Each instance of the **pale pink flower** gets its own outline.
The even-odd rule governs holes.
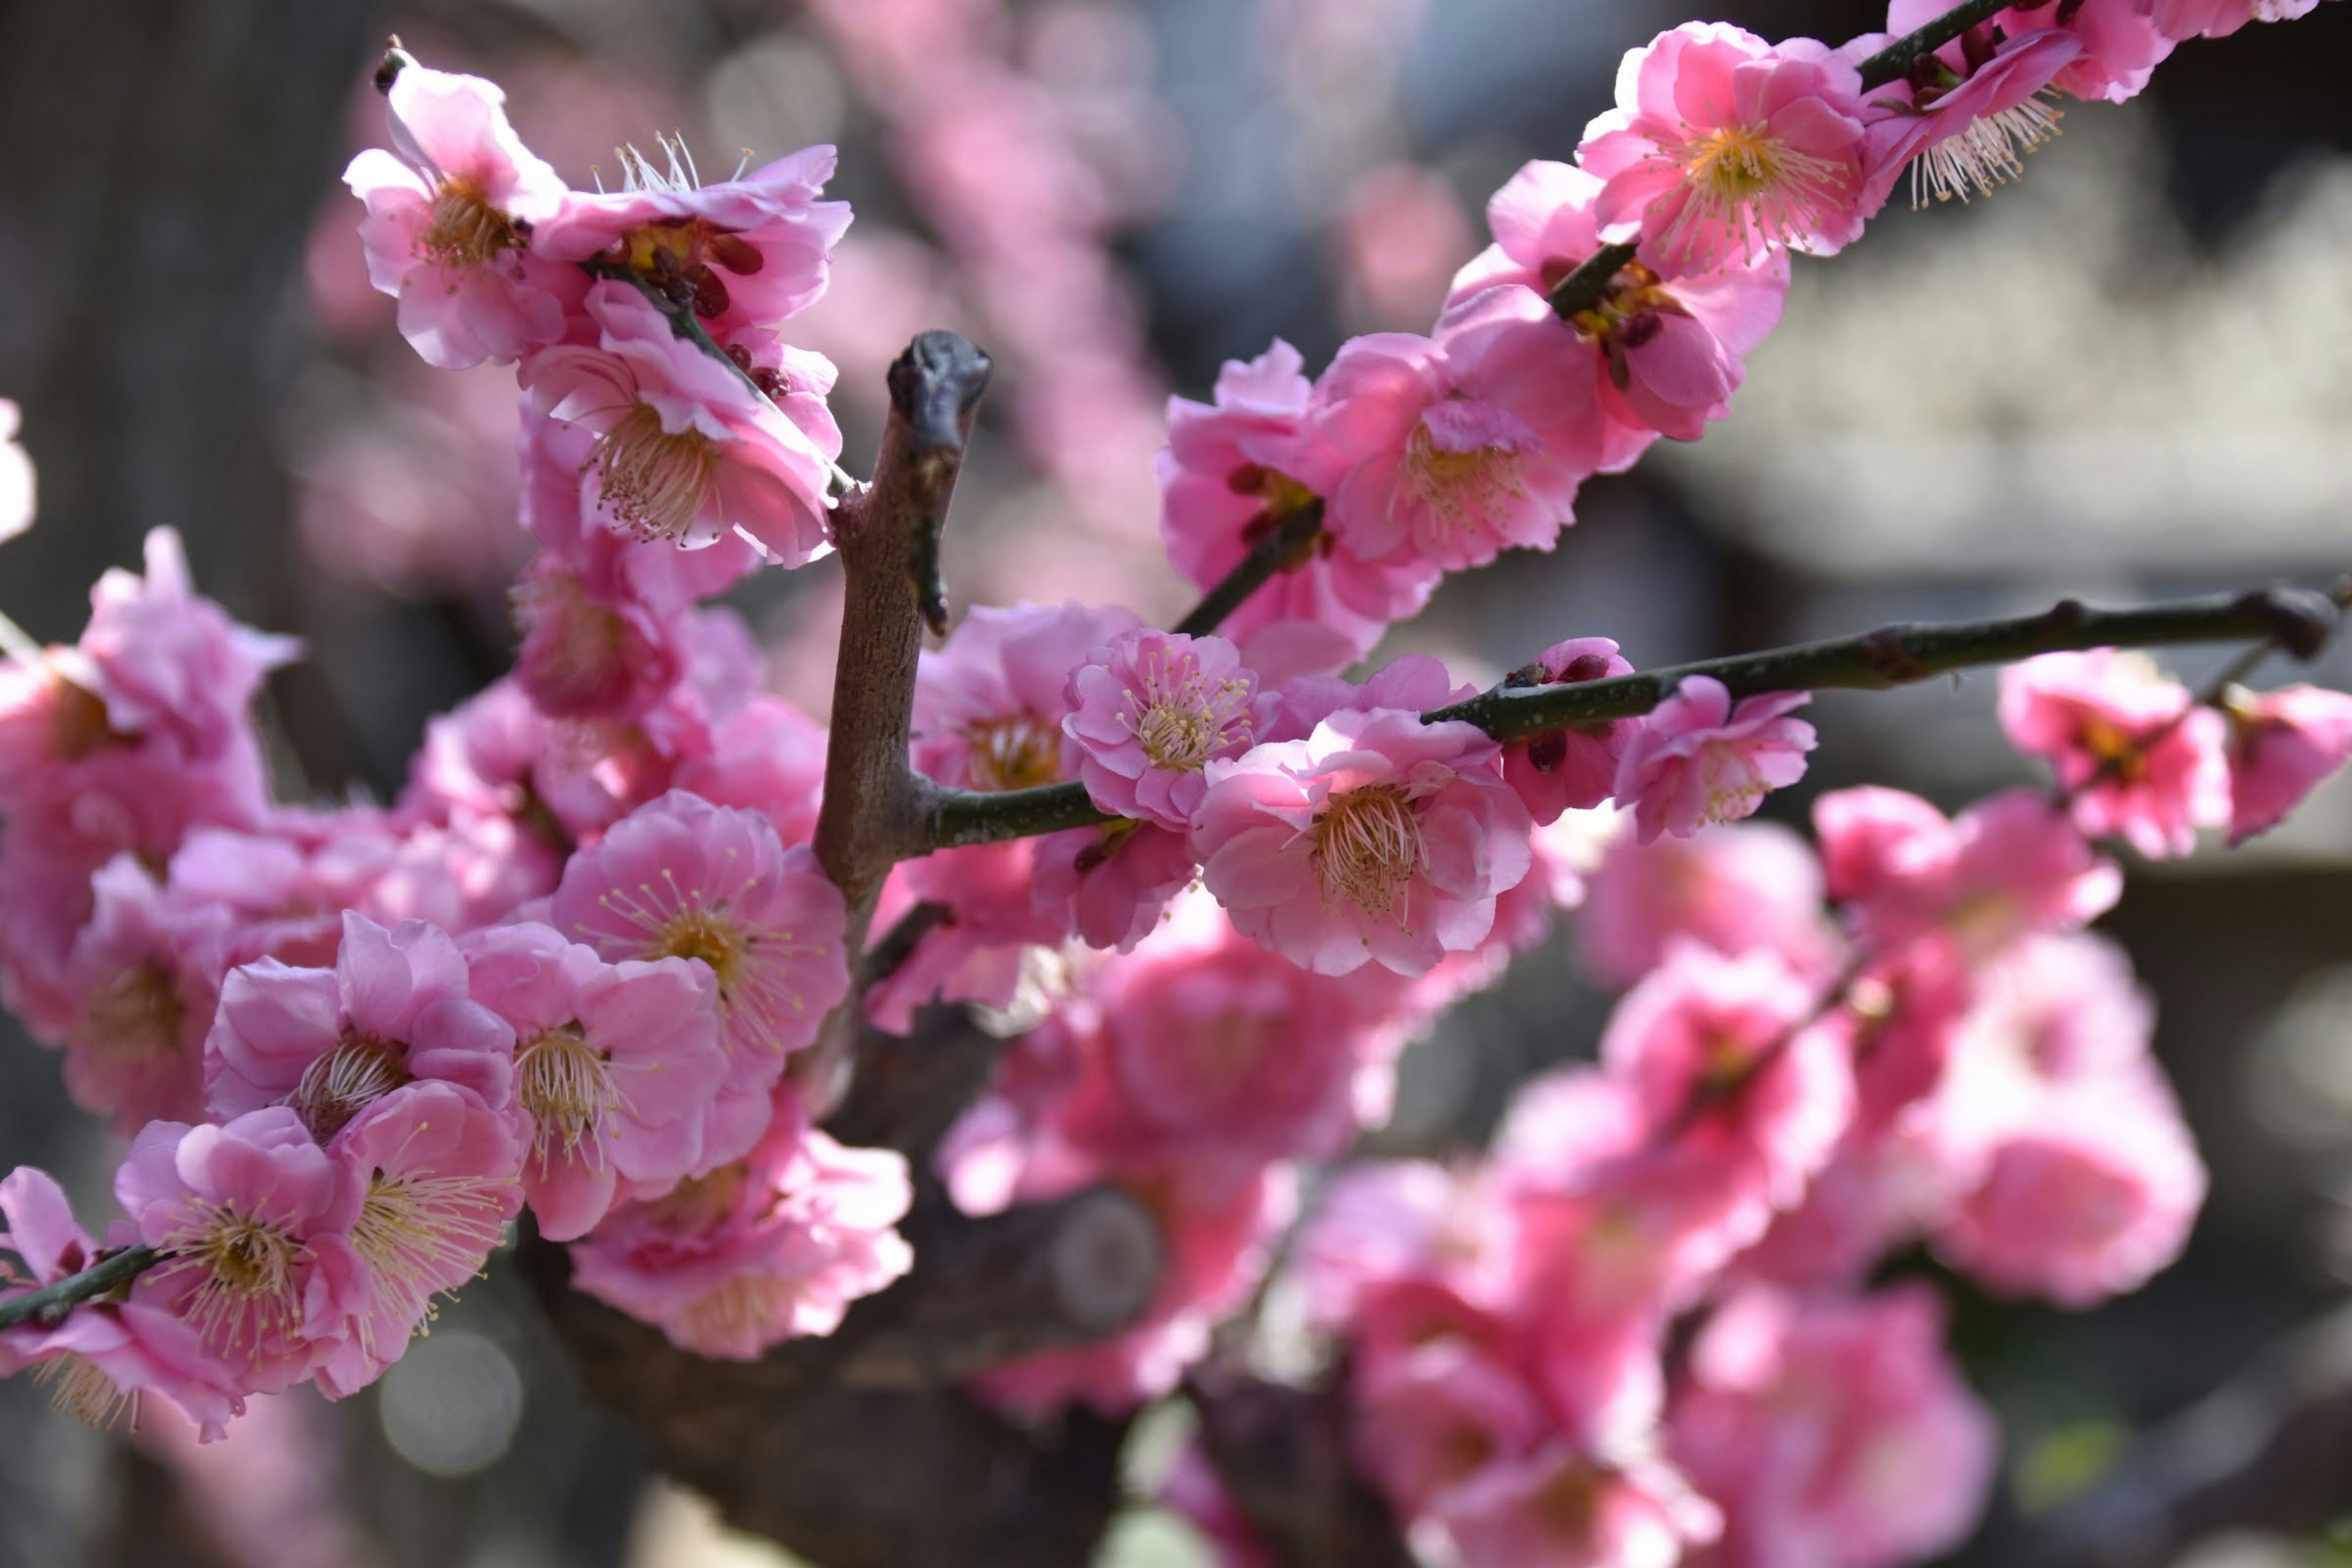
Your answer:
[[[351,1241],[365,1194],[351,1167],[318,1145],[289,1107],[273,1105],[213,1126],[154,1121],[135,1139],[115,1179],[115,1195],[142,1242],[172,1255],[134,1280],[129,1300],[164,1310],[194,1329],[206,1350],[233,1369],[238,1393],[276,1392],[308,1374],[341,1334],[365,1288],[364,1266]]]
[[[2084,0],[2072,6],[2054,0],[2050,4],[2031,7],[2014,7],[1997,14],[1991,21],[2012,38],[2055,27],[2064,29],[2081,39],[2081,52],[2060,70],[2050,85],[2078,99],[2126,102],[2145,88],[2156,66],[2168,57],[2176,41],[2156,19],[2157,6],[2147,0]]]
[[[1474,698],[1479,689],[1471,683],[1454,684],[1443,661],[1429,655],[1402,655],[1388,662],[1360,683],[1336,676],[1300,676],[1283,681],[1276,692],[1276,700],[1257,738],[1261,742],[1306,740],[1323,721],[1339,712],[1381,709],[1426,711]]]
[[[701,185],[681,146],[671,142],[667,170],[629,148],[622,153],[625,189],[595,195],[576,194],[531,236],[534,252],[563,261],[605,260],[630,268],[660,292],[688,302],[722,342],[740,327],[771,327],[812,304],[825,289],[832,250],[852,220],[848,203],[816,199],[838,162],[832,146],[812,146],[734,178]]]
[[[17,440],[22,416],[16,403],[0,397],[0,543],[23,532],[30,526],[37,510],[37,484],[34,466]]]
[[[1039,916],[1038,931],[1061,924],[1089,946],[1129,951],[1160,925],[1171,900],[1193,882],[1199,868],[1186,833],[1134,818],[1099,826],[1045,836],[1035,843],[1031,862],[1032,907]]]
[[[431,70],[408,61],[386,91],[389,127],[397,153],[371,148],[352,159],[343,181],[368,207],[360,227],[371,279],[378,289],[399,298],[399,329],[425,361],[445,369],[462,369],[483,362],[511,363],[563,333],[566,293],[576,299],[582,277],[578,269],[538,259],[528,248],[533,226],[557,214],[567,197],[566,187],[553,168],[527,151],[506,119],[503,90],[478,78]]]
[[[170,901],[141,864],[127,854],[111,861],[91,879],[95,901],[90,919],[76,935],[63,984],[76,1003],[64,1032],[67,1052],[63,1074],[69,1095],[85,1110],[113,1117],[117,1131],[128,1137],[151,1120],[200,1119],[205,1108],[204,1040],[216,1006],[221,975],[228,967],[231,917],[226,910],[189,900]]]
[[[1782,247],[1831,255],[1859,236],[1867,215],[1860,156],[1864,129],[1860,81],[1855,69],[1817,41],[1799,38],[1774,45],[1727,24],[1688,23],[1625,55],[1617,78],[1618,107],[1591,121],[1577,154],[1580,167],[1604,182],[1593,205],[1603,238],[1638,241],[1641,259],[1667,280],[1754,259]]]
[[[2231,36],[2250,22],[2274,22],[2299,18],[2315,10],[2319,0],[2155,0],[2150,15],[2160,35],[2177,42],[2192,37],[2219,38]]]
[[[724,1093],[729,1064],[717,1038],[717,983],[709,968],[679,957],[611,964],[546,926],[523,923],[478,932],[464,943],[473,995],[511,1026],[517,1037],[514,1113],[523,1148],[520,1178],[543,1237],[568,1241],[586,1233],[611,1207],[623,1183],[631,1190],[661,1187],[746,1153],[765,1128],[770,1109],[763,1090]],[[724,1144],[709,1147],[705,1139],[712,1130],[732,1133]],[[721,1099],[750,1102],[721,1110]]]
[[[789,702],[759,693],[711,728],[709,750],[682,758],[672,777],[674,786],[701,796],[716,805],[754,810],[768,817],[786,847],[812,842],[821,800],[827,742],[826,731]]]
[[[546,551],[530,562],[510,591],[517,627],[522,636],[513,677],[541,711],[551,718],[631,720],[659,699],[682,677],[686,657],[674,616],[678,608],[647,601],[627,579],[624,552],[646,549],[607,531],[596,531],[602,546],[583,544],[607,559],[574,563]]]
[[[2276,825],[2321,783],[2336,773],[2352,755],[2352,695],[2305,684],[2257,694],[2233,687],[2223,704],[2231,725],[2229,755],[2231,807],[2229,837],[2232,847]]]
[[[2224,721],[2140,653],[2105,649],[2042,655],[2002,671],[1999,713],[2004,732],[2021,752],[2048,760],[2069,798],[2074,823],[2089,837],[2120,835],[2149,859],[2191,852],[2199,827],[2222,826],[2231,815]]]
[[[1600,1460],[1557,1441],[1526,1458],[1487,1466],[1439,1500],[1433,1517],[1463,1568],[1672,1568],[1717,1537],[1720,1513],[1670,1466],[1653,1456],[1636,1454]]]
[[[509,1117],[489,1109],[472,1094],[445,1083],[419,1082],[387,1094],[358,1115],[334,1146],[362,1197],[347,1241],[364,1267],[362,1294],[351,1307],[350,1325],[327,1348],[312,1376],[329,1397],[343,1397],[373,1382],[404,1353],[410,1337],[425,1331],[436,1295],[452,1292],[479,1275],[523,1199],[518,1174],[523,1154]]]
[[[245,1408],[235,1375],[226,1363],[205,1346],[195,1329],[159,1307],[142,1301],[94,1299],[82,1301],[54,1326],[29,1323],[0,1331],[0,1377],[31,1367],[35,1384],[51,1389],[51,1408],[101,1430],[112,1427],[126,1413],[135,1431],[144,1396],[152,1392],[172,1401],[200,1426],[206,1441],[225,1435],[226,1423]],[[20,1166],[0,1180],[0,1215],[6,1221],[0,1246],[16,1256],[21,1269],[0,1264],[0,1300],[65,1279],[98,1263],[105,1253],[75,1221],[62,1190],[46,1172]],[[117,1247],[130,1241],[128,1235],[113,1238]]]
[[[1759,950],[1778,951],[1800,973],[1825,974],[1836,963],[1840,944],[1822,910],[1822,873],[1820,861],[1801,835],[1776,822],[1746,822],[1703,829],[1691,837],[1642,842],[1624,833],[1610,842],[1591,879],[1575,940],[1584,966],[1601,984],[1627,987],[1658,965],[1675,939],[1686,939],[1730,957]]]
[[[1091,608],[1073,603],[1060,605],[975,606],[938,650],[924,650],[919,661],[913,702],[913,760],[918,769],[941,785],[994,792],[1056,783],[1077,775],[1077,742],[1065,737],[1066,696],[1074,672],[1087,664],[1094,648],[1112,644],[1140,627],[1133,613],[1116,607]]]
[[[574,1286],[663,1330],[677,1345],[703,1356],[749,1362],[784,1339],[832,1333],[855,1300],[883,1289],[912,1267],[912,1251],[894,1228],[912,1201],[905,1159],[890,1151],[845,1148],[808,1124],[787,1089],[769,1132],[746,1158],[681,1184],[666,1196],[621,1205],[572,1249]]]
[[[1932,194],[1937,201],[1986,195],[2022,174],[2022,158],[2058,133],[2060,111],[2047,100],[2050,82],[2082,52],[2082,39],[2061,28],[2011,33],[1995,44],[1979,30],[1948,43],[1915,66],[1909,77],[1874,92],[1867,108],[1864,158],[1874,209],[1908,167],[1915,210]],[[1887,33],[1904,36],[1938,16],[1937,0],[1893,0],[1888,12]]]
[[[1334,712],[1307,740],[1260,745],[1237,760],[1210,764],[1208,791],[1194,820],[1193,849],[1203,860],[1203,879],[1242,932],[1320,974],[1344,974],[1372,960],[1403,975],[1425,973],[1447,952],[1469,950],[1484,941],[1493,924],[1496,896],[1525,877],[1529,862],[1527,811],[1499,775],[1497,744],[1471,724],[1423,724],[1414,711],[1382,709]]]
[[[1530,1386],[1515,1368],[1463,1335],[1360,1351],[1349,1379],[1350,1453],[1359,1468],[1379,1487],[1403,1521],[1410,1521],[1491,1466],[1520,1458],[1541,1444],[1553,1426],[1540,1391]]]
[[[1504,773],[1538,826],[1552,823],[1565,811],[1591,809],[1611,797],[1622,752],[1633,725],[1622,721],[1601,721],[1549,731],[1507,745],[1504,754]],[[1633,672],[1612,638],[1572,638],[1553,646],[1507,679],[1506,685],[1520,689],[1596,680]]]
[[[1936,930],[1948,933],[1970,958],[1985,958],[2026,931],[2076,930],[2112,907],[2121,893],[2121,869],[2095,852],[2066,816],[2038,792],[2014,789],[1976,803],[1949,821],[1929,803],[1898,790],[1866,786],[1823,794],[1814,804],[1813,817],[1831,897],[1844,906],[1859,944],[1882,953]]]
[[[1988,1499],[1999,1447],[1995,1419],[1965,1384],[1944,1351],[1942,1304],[1925,1285],[1899,1285],[1866,1297],[1799,1299],[1767,1290],[1748,1290],[1722,1305],[1692,1348],[1689,1385],[1678,1394],[1669,1421],[1668,1453],[1724,1510],[1724,1534],[1708,1559],[1727,1568],[1887,1568],[1936,1556],[1964,1540]]]
[[[1109,860],[1085,872],[1076,868],[1077,834],[940,851],[900,865],[887,881],[872,929],[882,932],[919,902],[936,903],[949,914],[924,935],[910,956],[883,981],[866,989],[864,1000],[869,1020],[887,1031],[902,1034],[911,1029],[914,1009],[932,1000],[973,1002],[993,1009],[1010,1008],[1030,974],[1033,953],[1064,942],[1081,902],[1096,903],[1097,935],[1132,930],[1150,892],[1129,880],[1137,864]],[[1039,885],[1038,858],[1068,859],[1046,874],[1050,889]],[[1155,839],[1138,846],[1150,857],[1165,847]]]
[[[1576,488],[1599,467],[1601,422],[1593,416],[1591,384],[1558,374],[1548,333],[1524,330],[1549,313],[1543,300],[1524,291],[1493,289],[1451,307],[1440,324],[1440,342],[1401,333],[1373,333],[1346,342],[1318,384],[1312,414],[1317,432],[1349,465],[1331,502],[1327,523],[1348,547],[1368,559],[1417,561],[1451,572],[1486,564],[1507,546],[1549,550],[1571,516]]]
[[[829,552],[829,472],[840,447],[838,429],[813,419],[808,399],[786,397],[787,409],[748,383],[735,368],[673,334],[662,312],[628,284],[606,279],[589,289],[585,307],[598,331],[597,346],[566,344],[541,350],[523,364],[520,377],[540,412],[593,433],[596,440],[580,479],[582,516],[644,541],[667,540],[692,550],[741,533],[783,566],[799,566]]]
[[[847,994],[846,904],[805,847],[785,850],[772,823],[750,811],[717,806],[684,791],[672,791],[613,826],[597,845],[574,856],[552,900],[548,923],[572,940],[590,945],[608,963],[686,958],[707,964],[716,978],[720,1043],[729,1058],[732,1088],[773,1084],[788,1054],[812,1043],[826,1014]]]
[[[1360,1338],[1382,1298],[1402,1288],[1439,1292],[1468,1314],[1507,1304],[1519,1236],[1489,1173],[1476,1166],[1391,1160],[1344,1163],[1317,1196],[1314,1211],[1297,1245],[1297,1265],[1307,1319],[1315,1327]],[[1426,1336],[1407,1331],[1400,1342],[1424,1342]]]
[[[1248,749],[1272,700],[1259,695],[1255,673],[1243,666],[1236,647],[1220,637],[1194,637],[1139,628],[1097,648],[1069,675],[1062,731],[1079,749],[1078,773],[1097,807],[1116,816],[1146,819],[1179,832],[1188,828],[1206,787],[1202,771],[1209,761],[1237,757]]]
[[[1232,570],[1256,540],[1303,508],[1333,493],[1349,465],[1317,435],[1308,416],[1313,394],[1297,351],[1278,339],[1258,360],[1223,363],[1211,405],[1172,397],[1168,404],[1168,446],[1158,455],[1161,532],[1171,563],[1197,587],[1207,590]],[[1265,679],[1331,671],[1367,653],[1391,623],[1418,612],[1441,575],[1439,568],[1415,558],[1368,561],[1329,530],[1326,530],[1228,616],[1221,628]]]
[[[1810,692],[1781,692],[1749,697],[1734,705],[1727,688],[1713,677],[1695,676],[1683,679],[1671,696],[1634,727],[1622,755],[1613,794],[1619,805],[1633,810],[1638,841],[1647,845],[1664,833],[1685,838],[1703,827],[1751,816],[1768,792],[1795,783],[1805,773],[1804,754],[1817,744],[1811,725],[1786,716],[1810,700]]]
[[[502,1020],[469,998],[464,958],[447,934],[417,920],[389,930],[347,910],[334,969],[294,968],[269,958],[232,970],[223,983],[220,1006],[204,1047],[208,1109],[224,1119],[281,1105],[291,1109],[310,1135],[323,1144],[335,1141],[362,1110],[415,1080],[443,1080],[462,1088],[493,1110],[504,1110],[511,1100],[513,1033]]]

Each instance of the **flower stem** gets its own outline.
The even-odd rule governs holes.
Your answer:
[[[141,1244],[119,1251],[79,1273],[24,1294],[0,1300],[0,1330],[28,1324],[48,1327],[61,1321],[73,1305],[105,1294],[128,1282],[162,1259],[163,1253]]]
[[[1297,556],[1313,546],[1322,531],[1325,502],[1318,497],[1286,516],[1255,542],[1231,571],[1210,589],[1197,605],[1171,628],[1176,634],[1197,637],[1213,632],[1256,590]]]

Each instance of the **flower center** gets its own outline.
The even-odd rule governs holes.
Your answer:
[[[1966,205],[1972,192],[1989,197],[1997,187],[2022,176],[2022,158],[2059,134],[2063,111],[2037,96],[1992,115],[1973,120],[1964,130],[1923,152],[1911,164],[1913,209],[1922,207],[1929,192],[1938,203],[1958,196]]]
[[[532,693],[550,710],[593,709],[604,701],[626,676],[627,630],[619,614],[587,598],[576,575],[557,571],[518,584],[512,592],[517,624],[527,638],[537,637],[530,678]]]
[[[170,1272],[195,1271],[200,1278],[180,1310],[185,1320],[215,1352],[225,1353],[240,1347],[254,1351],[293,1328],[300,1305],[295,1277],[297,1267],[310,1256],[307,1246],[274,1223],[229,1205],[196,1200],[195,1216],[168,1237],[164,1248],[175,1256]]]
[[[747,946],[736,924],[725,912],[697,902],[672,914],[646,954],[652,960],[673,957],[699,960],[711,967],[722,995],[733,985],[741,967]]]
[[[81,761],[107,745],[131,739],[112,731],[103,701],[98,695],[62,677],[51,674],[48,683],[52,692],[50,721],[52,744],[58,760],[68,762]]]
[[[367,1036],[348,1036],[307,1066],[287,1102],[320,1143],[326,1144],[367,1105],[413,1080],[404,1065],[404,1047]]]
[[[69,1352],[40,1362],[33,1370],[32,1382],[37,1387],[54,1387],[49,1405],[53,1412],[72,1416],[97,1431],[111,1429],[127,1407],[131,1413],[131,1428],[137,1430],[140,1401],[136,1390],[126,1394],[97,1363],[79,1354]]]
[[[181,1053],[181,1032],[184,1010],[172,975],[155,962],[150,961],[121,969],[91,994],[83,1005],[88,1037],[109,1060],[126,1066],[148,1066],[176,1060]]]
[[[377,1298],[394,1308],[398,1321],[414,1325],[430,1321],[434,1291],[450,1289],[474,1273],[502,1237],[504,1214],[500,1194],[513,1178],[474,1175],[392,1174],[379,1168],[373,1172],[350,1241],[368,1267]]]
[[[2095,713],[2084,717],[2080,732],[2081,744],[2095,758],[2103,771],[2126,784],[2137,784],[2146,778],[2148,759],[2139,736]]]
[[[1368,914],[1402,920],[1407,893],[1412,879],[1425,868],[1426,848],[1405,787],[1396,784],[1374,784],[1333,795],[1310,826],[1312,858],[1326,899],[1345,898]]]
[[[430,260],[442,267],[459,268],[483,265],[506,250],[520,248],[524,242],[512,222],[488,201],[480,185],[469,178],[459,176],[444,179],[436,194],[425,227],[418,241],[418,247]]]
[[[1025,711],[1013,715],[982,721],[969,726],[963,733],[971,751],[973,788],[992,792],[1051,784],[1060,780],[1061,734],[1058,726]]]
[[[1686,202],[1660,232],[1658,238],[1668,247],[1685,247],[1703,268],[1733,258],[1745,259],[1811,233],[1838,198],[1847,172],[1835,161],[1800,152],[1759,126],[1723,126],[1655,155],[1678,166],[1689,195]]]
[[[1599,1471],[1579,1462],[1566,1467],[1542,1487],[1536,1500],[1536,1510],[1555,1541],[1581,1544],[1591,1541],[1598,1524],[1605,1479]]]
[[[526,1043],[516,1056],[517,1092],[521,1106],[533,1120],[533,1153],[544,1167],[553,1157],[582,1157],[593,1168],[603,1168],[603,1142],[608,1122],[623,1101],[608,1068],[606,1054],[587,1043],[576,1026],[547,1031]]]
[[[740,1161],[719,1167],[705,1175],[680,1181],[671,1192],[648,1205],[652,1215],[664,1227],[687,1236],[699,1235],[715,1227],[734,1212],[749,1175],[749,1164]]]
[[[1468,533],[1486,524],[1499,506],[1524,497],[1518,453],[1510,446],[1486,443],[1460,449],[1438,432],[1426,414],[1408,437],[1403,464],[1406,479],[1444,535]]]
[[[622,527],[643,540],[680,539],[693,529],[711,494],[719,460],[716,444],[699,430],[667,431],[657,410],[638,402],[600,437],[588,463],[600,472],[600,506]]]
[[[1139,663],[1139,690],[1124,690],[1119,716],[1154,767],[1197,773],[1211,758],[1248,743],[1254,726],[1247,706],[1255,691],[1254,682],[1238,678],[1212,681],[1203,675],[1196,657],[1184,653],[1171,660],[1161,649],[1154,648]]]

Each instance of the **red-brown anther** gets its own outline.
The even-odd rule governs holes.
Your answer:
[[[737,368],[748,376],[756,376],[749,351],[739,344],[726,345],[723,351],[726,356]]]
[[[1658,335],[1663,329],[1663,321],[1659,313],[1653,310],[1643,310],[1631,316],[1617,329],[1616,337],[1624,348],[1629,350],[1641,347]]]
[[[716,317],[725,312],[730,302],[730,292],[715,270],[704,266],[692,274],[694,308],[698,316]]]
[[[711,260],[740,277],[757,274],[764,266],[764,257],[758,247],[736,233],[718,232],[708,237],[707,246]]]
[[[1598,654],[1587,653],[1579,656],[1570,661],[1557,679],[1559,682],[1570,683],[1587,681],[1600,679],[1609,672],[1609,659]]]
[[[1528,760],[1538,771],[1548,773],[1556,771],[1565,761],[1568,749],[1568,734],[1563,731],[1550,731],[1536,735],[1528,742],[1526,750]]]
[[[777,370],[761,365],[748,371],[749,378],[761,393],[772,401],[780,401],[789,392],[789,384]]]
[[[1269,470],[1255,463],[1244,463],[1233,470],[1228,477],[1228,489],[1237,494],[1255,495],[1262,492],[1269,477]]]

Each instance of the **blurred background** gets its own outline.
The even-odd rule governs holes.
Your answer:
[[[961,329],[1001,365],[949,542],[948,580],[962,602],[1085,597],[1164,617],[1191,598],[1160,555],[1151,463],[1170,393],[1205,398],[1220,362],[1286,336],[1318,367],[1348,333],[1426,328],[1452,270],[1486,242],[1484,199],[1529,156],[1569,157],[1625,50],[1687,16],[1643,0],[126,0],[105,6],[0,5],[1,395],[17,399],[42,489],[39,523],[0,552],[0,606],[44,640],[78,632],[89,583],[159,522],[185,533],[200,583],[246,621],[305,637],[312,657],[272,683],[281,793],[390,795],[426,719],[506,668],[516,529],[512,372],[435,373],[410,353],[365,277],[340,169],[383,125],[367,77],[389,32],[432,65],[497,78],[523,138],[577,185],[618,179],[617,146],[680,134],[709,179],[814,142],[835,142],[856,218],[827,298],[793,333],[838,361],[849,468],[869,466],[888,358],[921,326]],[[2134,104],[2069,106],[2063,136],[1991,201],[1886,215],[1849,255],[1800,265],[1787,318],[1716,432],[1589,486],[1559,549],[1456,578],[1385,653],[1432,650],[1482,683],[1566,635],[1612,636],[1646,665],[1867,626],[2337,574],[2352,554],[2352,5],[2301,20],[2182,47]],[[2352,790],[2338,786],[2249,850],[2137,867],[2111,931],[2160,1003],[2159,1039],[2215,1181],[2189,1256],[2143,1292],[2088,1316],[1961,1297],[1958,1348],[2010,1434],[2002,1492],[1967,1563],[2159,1561],[2242,1568],[2352,1560]],[[380,1385],[342,1406],[287,1398],[201,1453],[169,1428],[108,1440],[50,1415],[22,1379],[0,1384],[0,1563],[677,1568],[779,1561],[649,1481],[627,1433],[597,1415],[544,1346],[520,1282],[493,1268]],[[1388,1152],[1473,1148],[1521,1078],[1591,1051],[1608,1003],[1564,963],[1528,962],[1412,1053]],[[1813,773],[1772,810],[1800,822],[1810,792],[1869,779],[1957,805],[2030,774],[1999,739],[1987,677],[1882,696],[1824,696]],[[113,1163],[100,1128],[65,1103],[53,1058],[0,1025],[0,1166],[39,1163],[90,1194]],[[829,694],[838,577],[822,569],[754,578],[736,600],[772,648],[772,685],[820,714]],[[1858,0],[1724,0],[1720,20],[1839,41],[1884,19]],[[1112,1545],[1122,1564],[1197,1561],[1173,1525],[1142,1520]],[[2352,649],[2312,677],[2352,687]]]

